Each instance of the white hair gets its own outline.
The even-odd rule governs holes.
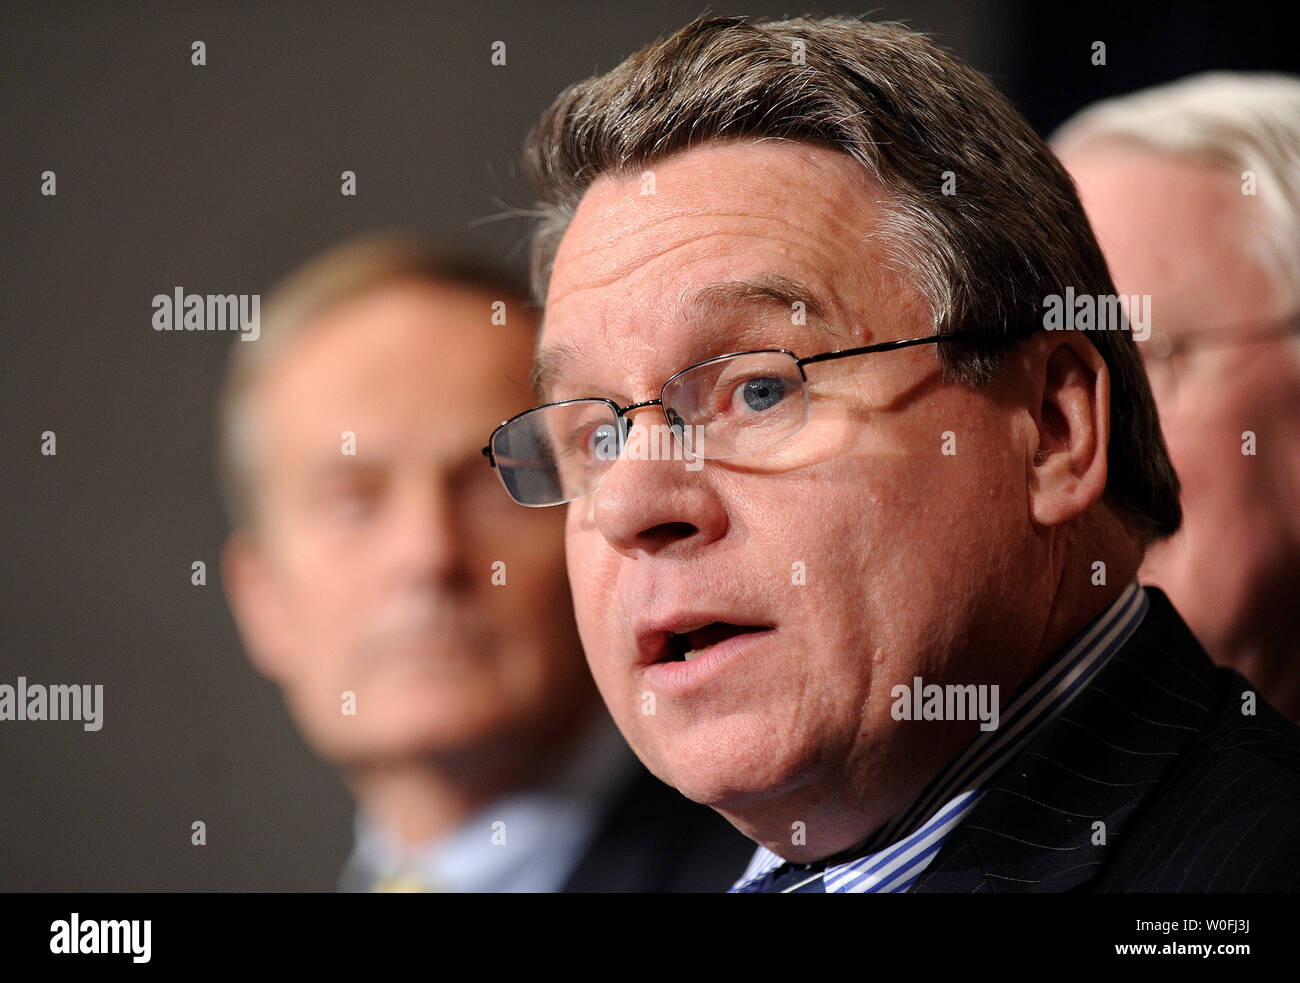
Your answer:
[[[1176,157],[1193,159],[1232,170],[1243,181],[1243,194],[1253,176],[1255,197],[1264,221],[1245,230],[1245,245],[1256,253],[1271,273],[1280,292],[1295,306],[1300,306],[1300,77],[1265,73],[1207,72],[1168,84],[1101,101],[1073,116],[1052,135],[1050,142],[1059,154],[1101,141],[1122,141]]]

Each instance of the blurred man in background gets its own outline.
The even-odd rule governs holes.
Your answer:
[[[1276,75],[1210,73],[1097,104],[1066,123],[1053,141],[1074,178],[1121,295],[1149,295],[1154,312],[1152,338],[1141,345],[1174,465],[1183,485],[1184,526],[1178,534],[1153,548],[1142,569],[1142,581],[1162,587],[1215,659],[1242,672],[1291,720],[1300,720],[1300,456],[1300,79]]]
[[[722,820],[655,780],[637,763],[603,709],[585,665],[573,621],[564,565],[563,516],[551,510],[517,510],[502,493],[480,451],[482,433],[529,405],[528,375],[536,325],[516,285],[496,274],[450,258],[418,238],[388,234],[352,242],[309,262],[269,297],[257,342],[235,344],[220,411],[222,471],[234,529],[224,556],[225,587],[253,665],[281,687],[294,719],[315,751],[338,766],[358,803],[356,848],[339,884],[343,890],[724,890],[743,865],[748,844]]]

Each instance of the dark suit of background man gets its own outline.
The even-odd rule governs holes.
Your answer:
[[[918,35],[896,26],[834,19],[761,23],[705,18],[557,97],[529,145],[530,170],[547,212],[535,243],[535,286],[546,307],[535,372],[543,407],[490,437],[505,486],[526,505],[567,504],[567,556],[579,631],[599,689],[628,741],[654,774],[722,814],[761,846],[736,891],[865,891],[1258,890],[1295,888],[1300,864],[1300,734],[1229,669],[1216,670],[1163,594],[1135,581],[1146,548],[1180,526],[1179,490],[1133,335],[1118,318],[1103,331],[1064,298],[1093,297],[1093,311],[1115,289],[1066,172],[988,80]],[[655,452],[668,434],[681,453]]]
[[[221,408],[222,466],[235,527],[224,558],[227,591],[253,663],[279,686],[308,743],[339,768],[358,803],[356,848],[339,885],[345,890],[555,891],[560,890],[722,890],[742,867],[748,846],[725,822],[658,782],[638,765],[600,704],[579,650],[564,573],[561,517],[543,511],[519,512],[505,499],[479,452],[481,431],[526,406],[528,369],[536,326],[517,289],[502,277],[445,257],[419,238],[388,234],[353,242],[310,261],[269,298],[257,342],[236,342]]]

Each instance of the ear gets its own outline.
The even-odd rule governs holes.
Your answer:
[[[1038,332],[1026,342],[1025,353],[1033,398],[1031,410],[1037,430],[1037,444],[1028,472],[1030,514],[1035,523],[1049,528],[1064,525],[1082,516],[1104,495],[1108,477],[1109,413],[1110,393],[1108,368],[1098,350],[1079,331]]]
[[[227,541],[222,554],[222,572],[225,591],[238,629],[250,662],[260,673],[273,681],[279,682],[287,675],[289,655],[288,634],[279,593],[264,546],[253,534],[237,531]]]

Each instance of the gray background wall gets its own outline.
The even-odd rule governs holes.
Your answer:
[[[152,296],[181,287],[197,293],[260,293],[305,256],[354,232],[393,225],[426,227],[473,252],[523,268],[525,229],[519,221],[482,221],[530,200],[516,166],[523,135],[556,92],[702,12],[701,0],[614,5],[575,0],[552,4],[475,3],[106,5],[46,4],[0,12],[0,66],[4,251],[0,263],[0,430],[4,465],[0,485],[0,681],[103,683],[104,728],[89,734],[78,724],[0,722],[0,890],[329,890],[350,844],[351,805],[339,780],[301,743],[274,689],[247,667],[221,592],[217,562],[225,531],[212,474],[211,412],[229,334],[157,333],[150,326]],[[993,76],[1043,130],[1097,96],[1210,67],[1296,67],[1275,24],[1239,5],[1226,26],[1209,5],[1179,5],[1166,14],[1091,3],[1079,12],[999,0],[983,4],[879,3],[874,16],[908,19]],[[1111,44],[1108,70],[1092,69],[1086,57],[1095,37]],[[357,197],[341,196],[339,174],[347,168],[358,175]],[[190,846],[190,822],[207,823],[207,847]],[[735,9],[753,15],[784,14],[786,7],[763,3]],[[57,197],[39,194],[44,170],[57,172]],[[507,66],[490,65],[490,44],[507,42]],[[41,456],[40,434],[57,432],[57,456]],[[189,63],[194,40],[207,44],[207,66]],[[208,565],[207,586],[190,584],[195,559]]]

